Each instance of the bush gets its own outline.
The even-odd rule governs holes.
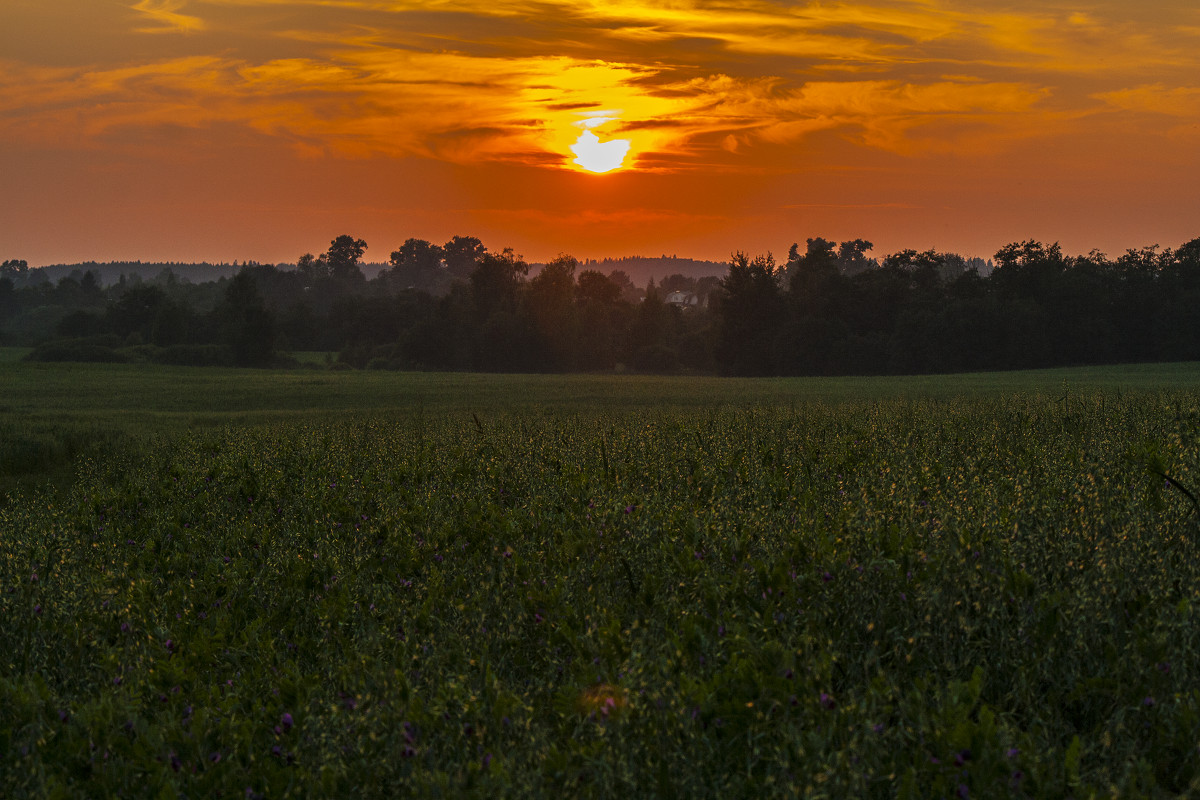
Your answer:
[[[232,363],[232,357],[228,348],[220,345],[210,344],[174,345],[159,349],[153,359],[158,363],[181,366],[217,366],[228,365]]]
[[[124,363],[130,359],[124,354],[117,351],[112,343],[115,337],[102,336],[85,339],[64,339],[54,340],[40,345],[24,358],[29,361],[54,362],[85,362]]]

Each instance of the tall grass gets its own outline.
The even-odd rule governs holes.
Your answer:
[[[1137,460],[1152,449],[1160,470],[1193,487],[1200,467],[1200,397],[1194,389],[1100,388],[1055,376],[1044,389],[860,393],[855,383],[730,382],[706,402],[693,396],[703,382],[413,376],[379,384],[357,375],[326,392],[318,414],[294,406],[286,392],[257,400],[241,419],[213,398],[240,396],[248,387],[214,384],[205,398],[147,401],[154,430],[129,448],[79,457],[77,482],[68,491],[12,493],[0,517],[0,796],[735,796],[890,797],[1179,796],[1200,791],[1199,525],[1186,499]],[[379,400],[360,411],[336,410],[356,392]],[[245,374],[253,386],[290,384],[292,376]],[[122,410],[111,405],[98,418],[120,425]]]

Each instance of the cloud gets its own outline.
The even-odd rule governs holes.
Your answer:
[[[142,33],[168,33],[179,32],[186,33],[203,30],[206,26],[203,20],[197,17],[179,13],[187,4],[186,0],[139,0],[130,7],[136,11],[150,18],[156,25],[152,27],[142,27],[135,29]]]
[[[1165,115],[1175,117],[1193,118],[1200,121],[1200,87],[1166,87],[1160,83],[1096,94],[1096,97],[1117,109],[1124,111]]]
[[[1087,9],[1019,0],[1001,7],[982,0],[951,4],[935,0],[798,3],[769,0],[674,0],[668,4],[622,0],[218,0],[138,0],[135,33],[204,31],[189,54],[131,64],[117,51],[109,62],[71,70],[8,62],[0,75],[0,129],[5,136],[59,144],[118,143],[123,132],[168,125],[200,131],[233,125],[275,138],[307,155],[422,157],[464,164],[492,161],[567,169],[580,122],[600,114],[613,119],[600,134],[629,137],[633,163],[656,170],[761,168],[759,148],[793,147],[810,137],[832,133],[862,148],[909,155],[927,152],[995,152],[1022,138],[1066,134],[1080,117],[1096,114],[1096,102],[1131,113],[1194,114],[1198,100],[1184,77],[1200,70],[1200,27],[1168,26],[1151,17],[1121,17],[1114,3]],[[1120,74],[1123,85],[1154,75],[1134,89],[1114,88],[1108,74]]]

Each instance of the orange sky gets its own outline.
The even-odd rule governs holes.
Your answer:
[[[409,236],[443,242],[453,235],[478,235],[492,250],[511,245],[530,259],[664,253],[725,261],[733,250],[782,253],[809,236],[870,239],[878,256],[911,246],[988,256],[1007,242],[1029,238],[1061,242],[1067,252],[1178,244],[1200,235],[1200,7],[1192,0],[1006,0],[876,0],[862,3],[680,0],[2,0],[0,15],[0,256],[41,264],[92,259],[293,261],[345,232],[368,240],[367,260],[382,261]],[[570,146],[589,128],[602,140],[630,143],[622,168],[599,176],[577,168]]]

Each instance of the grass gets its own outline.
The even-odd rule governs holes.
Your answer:
[[[1,421],[12,435],[45,436],[52,463],[73,465],[73,480],[50,490],[21,482],[0,510],[0,796],[632,796],[989,797],[1185,796],[1200,791],[1199,519],[1188,499],[1157,473],[1195,490],[1200,476],[1200,368],[1188,365],[902,379],[748,380],[238,371],[4,364]]]

